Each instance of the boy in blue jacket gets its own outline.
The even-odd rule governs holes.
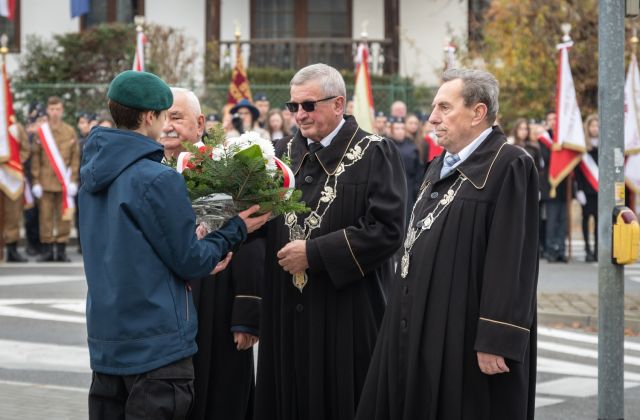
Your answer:
[[[182,176],[162,163],[163,148],[158,142],[168,110],[173,100],[171,90],[161,79],[151,73],[126,71],[114,78],[108,90],[109,108],[117,129],[97,127],[91,131],[86,144],[81,169],[83,184],[79,195],[81,240],[88,291],[86,308],[89,350],[93,377],[89,395],[89,419],[163,419],[186,418],[192,402],[194,374],[191,357],[197,350],[196,341],[197,319],[188,281],[223,270],[231,258],[229,251],[266,222],[269,216],[249,217],[259,209],[255,206],[233,218],[221,228],[198,241],[195,232],[195,218]]]

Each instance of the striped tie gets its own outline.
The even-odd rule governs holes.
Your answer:
[[[441,175],[440,177],[441,179],[448,175],[452,170],[452,168],[456,163],[460,161],[460,157],[456,154],[450,155],[452,154],[449,154],[445,156],[443,166],[441,170]]]

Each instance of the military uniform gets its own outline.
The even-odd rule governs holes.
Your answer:
[[[11,197],[5,192],[0,189],[4,212],[4,241],[7,246],[7,261],[14,262],[24,262],[27,260],[17,252],[17,243],[19,239],[19,229],[23,207],[23,194],[21,193],[16,197]],[[20,161],[24,162],[29,158],[30,152],[30,147],[27,135],[23,127],[19,124],[16,124],[10,128],[20,147]],[[15,131],[12,130],[15,126]]]
[[[40,240],[44,244],[67,244],[70,231],[70,220],[63,220],[62,201],[62,186],[56,175],[49,159],[39,140],[34,146],[32,161],[32,172],[34,185],[41,185],[43,192],[39,205]],[[79,167],[79,150],[75,130],[68,124],[61,122],[57,127],[50,127],[58,149],[66,167],[71,171],[70,181],[77,184]],[[54,225],[57,231],[54,236]]]

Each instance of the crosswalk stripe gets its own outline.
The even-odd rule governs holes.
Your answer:
[[[84,324],[87,321],[84,315],[67,314],[48,312],[46,310],[47,308],[56,307],[56,305],[70,305],[76,308],[84,304],[85,299],[0,299],[0,316],[14,317],[53,321],[76,323]],[[21,305],[37,305],[41,308],[28,308]]]
[[[596,365],[592,365],[574,362],[565,361],[557,359],[539,356],[537,358],[537,371],[543,373],[549,373],[553,374],[597,378],[598,374],[598,370]],[[640,382],[640,374],[625,371],[624,376],[626,380],[637,382]]]
[[[12,275],[8,277],[0,279],[0,286],[26,285],[31,284],[42,284],[66,282],[77,281],[85,281],[85,276],[81,275],[64,275],[66,276],[56,275],[47,276],[39,275]]]
[[[536,384],[536,392],[547,395],[570,397],[578,397],[582,398],[597,395],[598,391],[598,380],[594,378],[574,377],[570,376]],[[626,389],[638,386],[640,383],[636,382],[624,382],[624,388]]]
[[[51,344],[35,343],[0,339],[0,367],[7,369],[46,371],[74,372],[83,373],[91,372],[89,365],[89,357],[87,347]]]
[[[598,351],[567,345],[544,341],[538,341],[538,349],[541,350],[549,350],[548,351],[564,353],[576,356],[598,359]],[[624,363],[628,365],[640,366],[640,357],[625,355],[624,358]]]
[[[544,336],[565,339],[571,341],[575,341],[593,344],[598,344],[598,336],[591,334],[585,334],[572,331],[563,330],[540,326],[538,328],[538,333],[540,336]],[[625,339],[624,344],[624,349],[636,351],[640,351],[640,343],[631,342]]]
[[[555,398],[551,398],[541,397],[537,395],[536,394],[535,401],[535,409],[547,406],[553,405],[564,402],[564,400]]]

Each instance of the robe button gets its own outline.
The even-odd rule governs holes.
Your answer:
[[[438,196],[438,192],[432,192],[430,196],[432,199],[436,199]]]
[[[403,329],[403,330],[407,328],[407,321],[404,319],[402,319],[400,324],[402,329]]]
[[[304,180],[307,184],[311,184],[313,181],[313,177],[309,175],[305,177]]]
[[[316,160],[315,154],[310,154],[309,157],[309,161],[311,162],[315,162]]]
[[[298,312],[302,312],[304,308],[305,307],[301,304],[297,304],[296,307],[296,311]]]

